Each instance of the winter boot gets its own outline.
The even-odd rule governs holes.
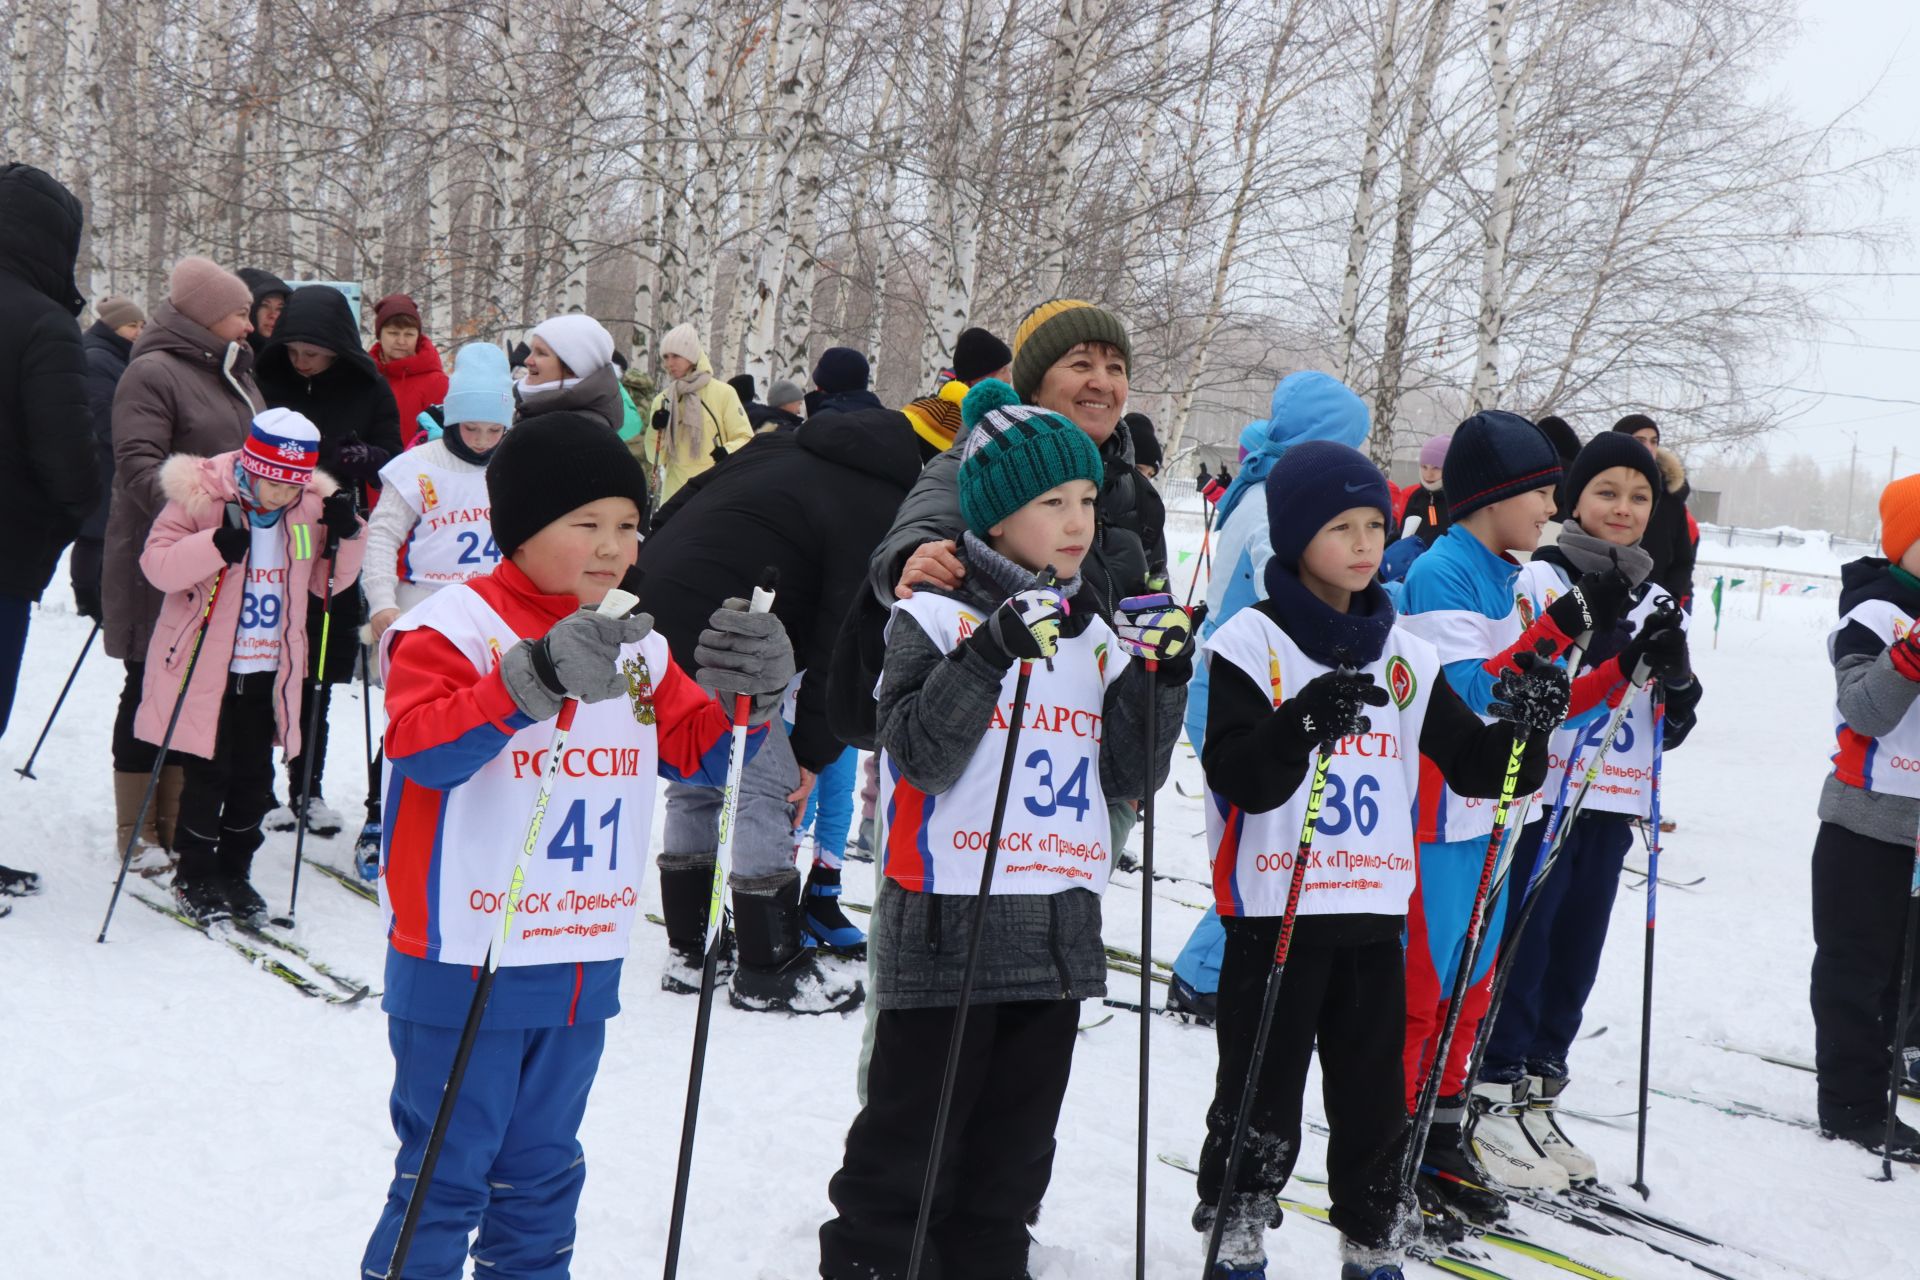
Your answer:
[[[270,914],[265,900],[250,884],[249,877],[253,853],[250,847],[243,853],[227,845],[224,837],[217,860],[231,919],[255,928],[265,927]],[[259,837],[251,832],[237,836],[242,842],[257,845]]]
[[[876,818],[869,816],[859,822],[856,838],[848,847],[848,855],[856,860],[870,863],[874,861],[876,837]]]
[[[659,860],[663,915],[668,937],[669,953],[660,988],[674,994],[698,994],[703,976],[705,931],[712,890],[715,860],[710,856],[662,854]],[[719,977],[724,981],[729,971],[724,942]]]
[[[1465,1221],[1438,1189],[1436,1180],[1424,1174],[1418,1174],[1414,1180],[1414,1190],[1421,1218],[1422,1236],[1429,1244],[1442,1247],[1464,1241],[1469,1233]]]
[[[1569,1190],[1568,1171],[1547,1155],[1522,1122],[1527,1111],[1530,1086],[1527,1077],[1511,1082],[1481,1082],[1472,1089],[1469,1131],[1472,1149],[1497,1184],[1521,1190],[1552,1194]]]
[[[34,872],[16,869],[0,865],[0,895],[19,896],[29,896],[39,893],[42,887],[40,875]]]
[[[1417,1181],[1426,1185],[1419,1190],[1422,1203],[1436,1202],[1468,1222],[1485,1228],[1507,1218],[1508,1208],[1504,1197],[1492,1188],[1488,1173],[1473,1157],[1464,1140],[1461,1125],[1466,1109],[1465,1098],[1458,1096],[1439,1099],[1429,1131]]]
[[[1211,1280],[1267,1280],[1264,1238],[1266,1230],[1279,1226],[1282,1214],[1273,1199],[1256,1193],[1243,1192],[1227,1197],[1226,1218],[1221,1234],[1221,1244]],[[1205,1236],[1210,1236],[1216,1212],[1215,1206],[1203,1203],[1197,1206],[1191,1218],[1192,1225]]]
[[[729,988],[729,1002],[743,1010],[814,1014],[847,1012],[860,1006],[865,997],[862,983],[822,968],[815,951],[802,936],[798,874],[774,890],[757,892],[735,887],[733,895],[738,964]]]
[[[1597,1165],[1591,1155],[1574,1144],[1559,1126],[1557,1119],[1558,1098],[1568,1085],[1568,1077],[1528,1075],[1528,1107],[1520,1123],[1536,1146],[1565,1170],[1570,1183],[1576,1185],[1597,1181]]]
[[[1920,1133],[1904,1121],[1896,1119],[1892,1146],[1883,1150],[1886,1136],[1884,1117],[1850,1125],[1838,1126],[1821,1125],[1821,1135],[1830,1140],[1843,1140],[1863,1148],[1876,1156],[1883,1155],[1893,1160],[1910,1164],[1920,1164]]]
[[[227,879],[220,874],[217,860],[212,851],[205,848],[191,847],[181,851],[173,882],[174,896],[183,913],[204,926],[228,919],[232,912],[226,893]]]
[[[1212,1025],[1217,1016],[1217,994],[1200,992],[1176,973],[1171,976],[1166,1002],[1166,1010],[1200,1026]]]
[[[116,770],[113,776],[116,817],[116,840],[114,852],[116,858],[125,854],[134,832],[141,804],[145,800],[149,774]],[[162,875],[171,870],[172,860],[157,827],[158,790],[141,823],[139,837],[133,840],[133,849],[128,865],[129,870],[149,878]]]
[[[330,838],[339,834],[345,824],[342,815],[327,804],[322,796],[316,794],[306,800],[305,805],[308,835],[321,838]],[[298,827],[300,797],[290,796],[289,804],[271,810],[262,823],[266,830],[280,832],[294,832]]]
[[[842,891],[841,870],[816,861],[812,866],[804,892],[803,928],[819,949],[832,954],[858,959],[866,958],[866,934],[845,917],[840,902]]]
[[[177,765],[164,765],[160,772],[153,802],[155,829],[160,846],[168,851],[170,864],[184,786],[184,767]]]

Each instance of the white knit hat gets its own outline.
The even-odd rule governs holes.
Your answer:
[[[615,346],[611,334],[596,320],[584,314],[569,314],[549,318],[532,329],[530,337],[538,337],[548,345],[575,377],[585,377],[611,362]]]
[[[689,323],[683,323],[670,330],[661,341],[661,356],[677,355],[698,366],[705,354],[696,327]]]

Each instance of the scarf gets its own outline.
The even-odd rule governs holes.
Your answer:
[[[701,438],[702,432],[698,426],[705,414],[705,407],[700,395],[701,390],[712,381],[713,375],[709,370],[696,369],[683,379],[670,379],[667,385],[670,416],[667,430],[666,453],[682,462],[705,456]],[[696,427],[690,431],[681,431],[683,415],[689,415]],[[691,404],[690,410],[682,407],[689,400]]]
[[[468,463],[484,468],[494,449],[484,453],[476,452],[466,442],[458,424],[445,428],[439,438],[454,457]]]
[[[1619,567],[1637,588],[1649,577],[1653,566],[1653,557],[1638,544],[1623,546],[1605,541],[1584,532],[1573,518],[1569,517],[1563,525],[1555,544],[1576,576],[1609,569],[1617,561]]]
[[[961,534],[967,560],[988,578],[990,587],[1006,597],[1041,587],[1038,575],[1004,556],[969,529]],[[1083,577],[1078,575],[1057,584],[1057,590],[1070,602],[1080,590]]]
[[[1338,612],[1310,591],[1293,571],[1276,558],[1269,561],[1264,574],[1271,615],[1307,657],[1327,667],[1366,667],[1379,659],[1396,617],[1392,602],[1377,579],[1352,596],[1347,612]]]
[[[271,528],[279,522],[287,507],[268,510],[260,507],[252,476],[237,459],[234,464],[234,476],[240,504],[253,528]]]
[[[560,379],[552,382],[537,384],[529,384],[523,380],[516,385],[523,403],[527,397],[568,389],[578,385],[583,379],[578,377]]]

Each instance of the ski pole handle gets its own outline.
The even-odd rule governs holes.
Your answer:
[[[517,857],[504,902],[500,936],[488,947],[487,969],[497,971],[500,954],[511,934],[512,923],[521,901],[528,869],[540,834],[568,736],[579,707],[578,698],[564,699],[556,720],[556,727],[522,847]],[[639,603],[636,596],[616,587],[608,592],[595,612],[605,617],[624,617]]]

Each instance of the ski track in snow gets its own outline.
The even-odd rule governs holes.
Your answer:
[[[137,904],[121,903],[107,946],[94,945],[115,865],[107,737],[122,677],[119,664],[92,653],[29,782],[16,776],[89,626],[66,610],[63,568],[33,626],[0,776],[10,835],[2,860],[41,871],[47,888],[0,922],[0,1070],[12,1095],[0,1170],[7,1203],[6,1277],[352,1277],[387,1187],[395,1145],[385,1111],[392,1066],[376,1001],[348,1010],[319,1005]],[[1829,601],[1778,599],[1756,623],[1750,601],[1731,603],[1716,652],[1705,612],[1696,620],[1696,664],[1706,685],[1702,727],[1667,759],[1665,874],[1709,877],[1699,892],[1662,894],[1654,1054],[1655,1084],[1813,1116],[1812,1077],[1711,1047],[1714,1039],[1810,1057],[1808,863],[1830,734]],[[860,1021],[748,1015],[717,1004],[681,1274],[791,1280],[817,1275],[816,1230],[852,1114]],[[1796,1272],[1721,1253],[1715,1266],[1755,1280],[1801,1275],[1871,1280],[1913,1276],[1920,1171],[1879,1185],[1873,1157],[1774,1123],[1658,1098],[1651,1112],[1652,1209],[1796,1266]],[[665,934],[641,922],[582,1137],[589,1162],[573,1274],[583,1280],[653,1274],[661,1267],[695,1003],[657,991]],[[1081,1036],[1033,1266],[1035,1280],[1107,1280],[1132,1273],[1136,1021],[1125,1016]],[[1644,896],[1623,890],[1588,1020],[1616,1031],[1575,1047],[1572,1106],[1603,1113],[1631,1109],[1637,1076]],[[1155,1019],[1151,1152],[1197,1153],[1216,1060],[1211,1033]],[[384,943],[376,910],[310,870],[301,876],[298,938],[339,969],[379,985]],[[1197,1274],[1203,1239],[1188,1228],[1192,1180],[1155,1162],[1152,1172],[1148,1273],[1173,1280]],[[309,841],[312,854],[347,865],[364,791],[358,690],[336,694],[326,796],[349,820],[340,838]],[[1540,1238],[1627,1280],[1700,1275],[1631,1242],[1535,1223]],[[1206,875],[1199,803],[1168,788],[1159,796],[1158,862],[1171,873]],[[1334,1233],[1294,1219],[1267,1237],[1274,1277],[1337,1275]],[[1620,1189],[1633,1176],[1633,1128],[1568,1121]],[[286,906],[292,836],[270,835],[254,876],[275,912]],[[1123,877],[1106,896],[1108,940],[1138,946],[1138,877]],[[1155,954],[1171,959],[1198,913],[1162,899],[1155,904]],[[1498,1252],[1491,1264],[1517,1280],[1565,1274]],[[1176,512],[1169,531],[1176,550],[1198,547],[1198,520]],[[871,865],[848,862],[849,893],[870,902]],[[1174,776],[1197,792],[1199,765],[1180,749]],[[1324,1144],[1308,1135],[1301,1170],[1323,1171]],[[1136,979],[1114,974],[1110,994],[1136,999]],[[651,875],[641,910],[660,909]],[[1192,561],[1172,572],[1183,594]]]

